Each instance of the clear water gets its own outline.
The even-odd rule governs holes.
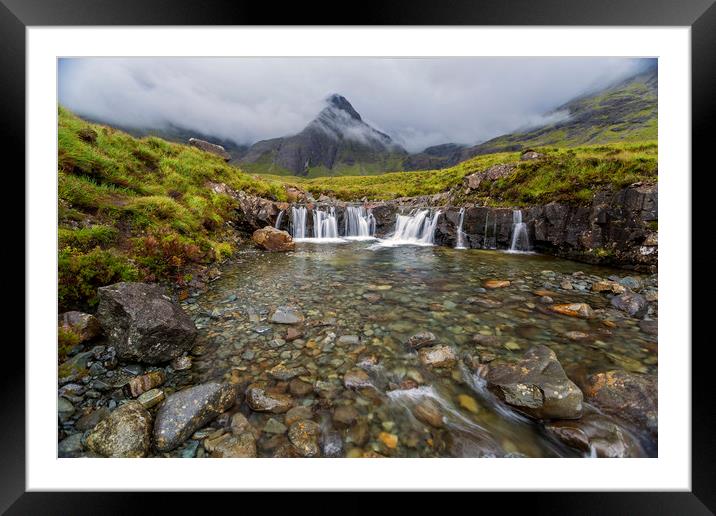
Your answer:
[[[342,404],[354,406],[368,434],[367,442],[357,445],[351,430],[338,429],[342,440],[341,457],[371,450],[396,457],[493,456],[553,457],[581,455],[546,436],[541,427],[496,402],[476,377],[464,366],[439,374],[421,365],[416,353],[405,350],[404,340],[419,331],[432,331],[441,343],[454,347],[459,355],[476,352],[475,334],[498,335],[510,346],[489,349],[499,356],[519,356],[533,344],[542,343],[554,350],[565,369],[583,374],[622,367],[637,368],[643,372],[656,373],[656,338],[640,331],[637,321],[610,310],[605,315],[617,324],[608,330],[599,320],[585,320],[553,314],[541,307],[534,289],[554,290],[554,302],[587,302],[595,309],[608,308],[608,296],[588,291],[559,289],[560,280],[570,276],[577,285],[590,275],[601,277],[627,273],[539,255],[420,246],[376,247],[367,242],[352,242],[339,245],[299,243],[294,253],[265,253],[245,248],[204,295],[184,305],[200,327],[199,343],[208,350],[194,361],[198,381],[229,377],[233,368],[254,381],[271,381],[266,371],[277,364],[306,367],[305,381],[334,389],[329,401],[315,392],[295,399],[296,404],[311,405],[329,428],[332,409]],[[288,326],[269,323],[270,310],[281,305],[295,306],[305,315],[304,336],[295,342],[283,342]],[[413,418],[411,408],[427,396],[439,402],[447,426],[434,430]],[[376,388],[358,392],[343,388],[342,381],[345,372],[358,366],[368,372]],[[511,287],[482,292],[481,285],[485,279],[509,279]],[[387,449],[379,439],[381,431],[399,436],[396,449]],[[261,429],[270,416],[281,420],[282,415],[251,413],[250,422]],[[270,435],[264,433],[258,442],[259,456],[271,456]],[[564,334],[571,331],[586,332],[594,337],[587,343],[570,341]],[[397,392],[390,388],[409,379],[417,380],[419,387]],[[340,336],[359,336],[360,344],[339,343]],[[463,396],[469,396],[477,406],[477,413],[466,408]]]

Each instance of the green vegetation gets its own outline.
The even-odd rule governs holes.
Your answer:
[[[376,176],[349,176],[309,179],[266,176],[293,186],[310,191],[315,197],[324,194],[348,201],[366,198],[370,200],[386,200],[407,196],[430,195],[451,190],[453,202],[478,202],[485,205],[508,206],[539,204],[555,201],[577,204],[588,204],[597,190],[621,188],[638,181],[657,181],[657,145],[654,141],[563,148],[546,147],[534,149],[545,155],[541,160],[519,161],[520,153],[512,152],[482,155],[445,169],[422,171],[389,173]],[[516,163],[516,170],[508,177],[493,181],[483,181],[478,189],[466,193],[463,184],[464,177],[501,163]]]
[[[233,250],[231,231],[226,231],[225,222],[231,218],[236,201],[229,195],[215,192],[211,184],[222,183],[235,191],[242,191],[276,200],[287,200],[282,183],[248,175],[213,155],[188,146],[171,143],[156,137],[138,139],[112,128],[88,123],[59,107],[58,142],[58,235],[59,299],[60,309],[85,308],[96,304],[96,288],[122,280],[163,280],[184,281],[185,267],[225,259]]]

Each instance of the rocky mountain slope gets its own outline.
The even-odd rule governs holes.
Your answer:
[[[503,152],[520,151],[531,147],[546,146],[567,147],[630,141],[657,140],[657,106],[658,84],[657,67],[655,62],[650,67],[627,79],[600,91],[578,97],[558,107],[547,115],[566,114],[557,121],[540,127],[500,136],[483,143],[468,147],[451,144],[446,144],[429,148],[421,153],[410,156],[405,162],[404,170],[423,170],[427,168],[445,168],[479,155]]]
[[[251,146],[241,160],[241,167],[253,172],[267,172],[275,174],[290,174],[302,176],[315,175],[355,175],[377,173],[399,168],[407,152],[387,135],[370,126],[344,97],[335,94],[328,97],[326,107],[300,132],[296,135],[261,141]]]

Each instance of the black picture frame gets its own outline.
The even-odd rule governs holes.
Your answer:
[[[353,25],[458,25],[643,26],[691,26],[692,46],[692,151],[694,171],[713,176],[712,139],[714,134],[716,85],[716,7],[713,0],[512,0],[492,1],[448,0],[441,2],[422,0],[382,2],[368,0],[341,14],[333,2],[268,4],[259,2],[207,0],[0,0],[0,73],[4,163],[14,157],[16,189],[27,194],[19,169],[25,165],[25,29],[30,26],[143,25],[342,25],[349,21]],[[551,493],[509,494],[511,510],[523,505],[532,513],[607,514],[713,514],[716,508],[713,391],[710,380],[713,373],[709,354],[713,339],[707,339],[692,347],[692,488],[691,492]],[[140,512],[136,495],[128,493],[25,493],[25,352],[16,342],[6,341],[2,362],[13,364],[1,373],[0,405],[4,422],[0,426],[1,455],[0,510],[10,514],[123,514]],[[705,177],[699,177],[699,189],[692,188],[692,236],[706,230],[709,188],[705,188]],[[692,253],[692,277],[712,275],[714,260],[706,253]],[[693,330],[703,327],[708,319],[709,303],[698,302],[695,291],[691,299]],[[187,495],[173,494],[175,503],[187,504]],[[668,343],[688,349],[690,342]],[[18,251],[23,235],[14,241]],[[696,343],[698,332],[693,332],[692,341]]]

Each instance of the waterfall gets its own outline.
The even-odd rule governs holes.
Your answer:
[[[364,207],[346,206],[344,225],[344,236],[348,238],[357,239],[370,239],[374,237],[376,226],[376,221],[370,210]]]
[[[526,224],[522,220],[522,214],[521,210],[513,210],[513,215],[512,238],[509,250],[511,252],[522,252],[529,251],[530,249],[529,237]]]
[[[295,206],[291,208],[292,236],[295,239],[302,238],[300,239],[306,238],[306,216],[307,210],[305,206],[294,207]]]
[[[318,239],[339,239],[337,220],[334,207],[330,207],[328,211],[323,211],[317,208],[313,211],[314,233],[314,237]]]
[[[496,249],[497,245],[497,226],[496,221],[497,217],[494,214],[493,221],[493,235],[492,239],[488,238],[489,225],[488,227],[489,215],[489,210],[485,216],[485,223],[482,249]]]
[[[284,210],[281,210],[277,216],[276,221],[274,226],[276,229],[280,229],[280,227],[284,213]]]
[[[402,244],[425,245],[433,245],[435,231],[437,226],[438,218],[441,213],[438,209],[431,217],[429,209],[413,210],[409,215],[404,215],[398,214],[396,217],[396,223],[394,235],[384,241],[384,245],[398,245]]]
[[[457,228],[457,241],[455,249],[466,249],[464,238],[465,234],[463,231],[463,224],[464,220],[465,208],[461,207],[459,214],[460,216],[459,220],[459,224]]]

